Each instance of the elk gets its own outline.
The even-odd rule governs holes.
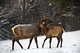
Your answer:
[[[39,25],[35,24],[17,24],[19,25],[14,25],[16,26],[12,27],[12,31],[14,35],[13,37],[12,44],[12,50],[14,50],[14,45],[15,41],[19,44],[22,49],[23,49],[23,46],[20,44],[19,39],[22,38],[30,38],[28,49],[30,48],[31,43],[34,37],[36,45],[37,49],[38,48],[37,37],[37,35],[38,37],[41,31]]]
[[[58,41],[57,46],[58,47],[61,40],[61,44],[60,47],[62,47],[62,44],[63,40],[62,36],[64,29],[60,26],[53,26],[47,27],[48,23],[49,24],[53,22],[51,21],[45,17],[44,16],[44,20],[43,18],[41,24],[40,22],[40,27],[44,34],[45,34],[46,38],[45,37],[44,41],[42,45],[42,49],[44,47],[45,41],[49,38],[50,39],[49,42],[50,46],[49,44],[49,48],[51,48],[51,44],[52,38],[56,37]]]

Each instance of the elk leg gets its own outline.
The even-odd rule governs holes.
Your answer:
[[[57,49],[58,47],[60,42],[60,38],[58,37],[57,36],[58,43],[57,44]]]
[[[20,43],[18,39],[17,42],[20,46],[23,50],[23,47]]]
[[[51,43],[52,39],[51,37],[49,42],[50,44],[49,48],[51,48]]]
[[[38,45],[37,41],[38,43],[37,38],[38,37],[33,38],[35,39],[36,47],[39,48]]]
[[[14,46],[15,40],[13,37],[12,44],[12,50],[14,50]]]
[[[30,38],[30,40],[28,48],[29,49],[33,38]]]
[[[62,47],[63,39],[61,36],[61,43],[60,47]]]
[[[44,44],[47,39],[48,38],[45,38],[43,43],[42,46],[43,49],[44,45]]]

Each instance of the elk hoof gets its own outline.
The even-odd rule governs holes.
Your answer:
[[[63,47],[61,46],[60,46],[61,48]]]
[[[43,45],[42,48],[44,48]]]
[[[58,48],[58,47],[59,46],[55,47]]]
[[[14,50],[14,48],[11,49]]]
[[[51,48],[50,46],[49,48]]]
[[[39,48],[38,46],[37,48]]]
[[[23,50],[23,47],[22,48]]]

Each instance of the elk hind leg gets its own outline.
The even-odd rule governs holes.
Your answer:
[[[14,50],[14,46],[15,40],[13,37],[12,44],[12,50]]]
[[[17,42],[20,46],[23,50],[23,47],[20,43],[18,39]]]
[[[29,49],[33,38],[34,37],[30,38],[30,40],[28,48]]]
[[[61,38],[57,37],[58,42],[57,45],[57,49],[59,47],[60,39]]]
[[[63,39],[61,36],[61,43],[60,47],[62,47]]]

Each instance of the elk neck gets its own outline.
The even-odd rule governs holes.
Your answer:
[[[40,24],[40,27],[44,34],[47,35],[48,29],[46,25],[47,24]]]

